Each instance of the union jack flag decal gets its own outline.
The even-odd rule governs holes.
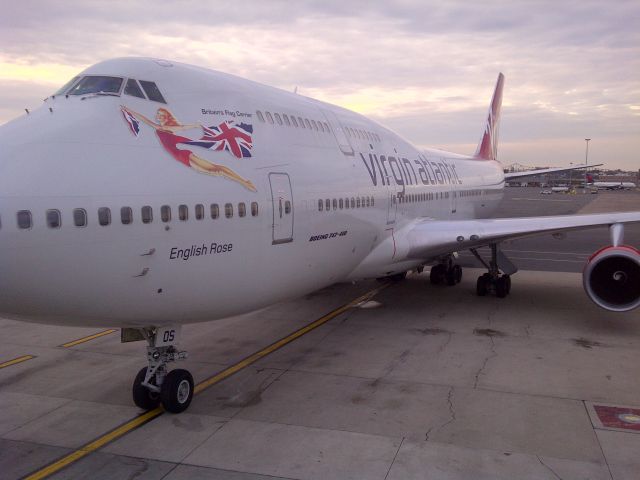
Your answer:
[[[140,132],[140,128],[139,121],[134,117],[127,111],[122,106],[121,110],[125,120],[126,120],[133,135],[137,137],[138,136]]]
[[[233,121],[225,121],[217,126],[203,127],[204,133],[200,140],[184,142],[181,143],[198,146],[212,150],[221,151],[225,150],[229,152],[237,158],[246,158],[251,157],[252,141],[251,135],[253,131],[252,125],[243,123],[235,125]]]

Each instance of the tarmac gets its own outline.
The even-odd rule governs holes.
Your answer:
[[[177,416],[159,411],[147,417],[131,401],[131,381],[145,361],[144,343],[120,344],[118,331],[31,325],[0,318],[0,478],[213,480],[312,479],[635,479],[640,478],[640,311],[615,314],[598,308],[583,294],[581,274],[566,269],[567,258],[583,261],[586,254],[607,243],[606,229],[560,242],[544,237],[510,244],[511,257],[531,257],[535,268],[514,274],[511,295],[505,299],[475,296],[475,280],[482,270],[465,267],[462,283],[455,287],[430,285],[427,272],[384,287],[376,281],[334,285],[313,294],[253,313],[219,321],[185,326],[181,346],[189,351],[189,359],[177,365],[190,370],[201,387],[188,411]],[[540,204],[537,189],[507,189],[506,216],[518,205],[521,215],[633,209],[640,207],[640,192],[617,192],[580,196],[556,195]],[[626,243],[640,246],[640,227],[627,228]],[[304,332],[277,350],[273,345],[294,331]],[[63,469],[50,469],[64,459]],[[314,328],[299,330],[319,319]],[[375,290],[375,296],[360,297]]]

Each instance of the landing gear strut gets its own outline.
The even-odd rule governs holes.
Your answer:
[[[462,268],[458,265],[453,263],[453,259],[450,255],[446,260],[432,267],[430,273],[430,282],[435,285],[444,284],[451,286],[458,284],[462,278]]]
[[[510,294],[511,286],[511,279],[509,274],[501,274],[498,265],[498,260],[499,252],[497,244],[491,244],[491,259],[488,265],[475,249],[470,250],[482,264],[488,268],[488,272],[478,277],[476,285],[476,292],[478,296],[485,296],[490,293],[494,294],[499,298],[503,298]]]
[[[167,367],[168,363],[187,357],[187,352],[176,350],[180,331],[180,327],[164,327],[155,329],[151,328],[145,328],[140,331],[148,342],[147,351],[148,367],[142,368],[135,377],[132,389],[132,394],[134,402],[137,406],[145,410],[156,408],[160,403],[170,413],[179,413],[187,409],[193,397],[194,389],[194,383],[192,375],[186,370],[178,369],[168,372]]]

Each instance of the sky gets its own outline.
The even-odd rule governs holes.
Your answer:
[[[589,163],[605,163],[606,168],[640,170],[640,3],[636,0],[491,1],[471,2],[421,0],[378,1],[342,0],[182,1],[160,2],[156,0],[64,1],[4,0],[0,20],[0,124],[40,105],[46,97],[84,68],[105,59],[126,56],[150,56],[199,65],[292,91],[357,111],[390,128],[418,147],[434,147],[464,154],[473,154],[482,132],[492,92],[499,72],[506,74],[498,156],[505,166],[517,163],[532,166],[558,166],[584,162],[589,137]]]

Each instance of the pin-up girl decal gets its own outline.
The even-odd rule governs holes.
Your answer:
[[[226,166],[213,163],[200,157],[188,149],[182,149],[178,148],[179,143],[186,146],[198,146],[209,148],[219,144],[206,139],[216,132],[199,124],[180,124],[170,111],[164,108],[158,108],[156,115],[157,124],[143,115],[123,106],[122,111],[134,134],[138,134],[138,126],[131,123],[135,120],[139,120],[153,128],[164,148],[172,155],[174,159],[204,174],[224,177],[239,183],[249,190],[255,192],[256,188],[251,181],[243,178]],[[175,134],[177,132],[197,128],[203,132],[203,136],[199,141]],[[239,138],[235,143],[244,142],[243,137],[248,138],[249,143],[252,138],[245,132],[240,129]],[[226,122],[221,125],[227,126],[227,131],[230,130]],[[216,146],[216,150],[222,150]]]

